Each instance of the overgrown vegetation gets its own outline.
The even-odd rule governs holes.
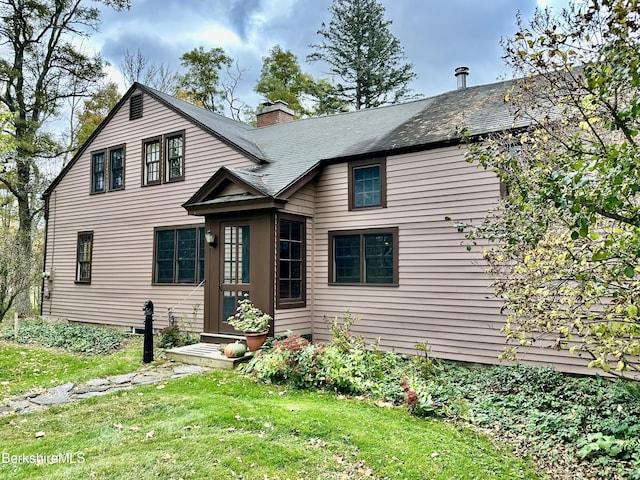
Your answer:
[[[277,340],[261,351],[244,367],[246,372],[263,382],[283,383],[295,388],[316,389],[354,395],[364,395],[379,404],[406,406],[413,415],[425,417],[444,417],[466,422],[515,443],[520,451],[534,456],[553,478],[585,478],[589,475],[612,479],[640,479],[640,384],[622,380],[612,381],[597,377],[572,377],[548,368],[519,365],[488,368],[470,368],[441,362],[431,357],[427,343],[418,344],[419,355],[409,359],[380,351],[377,345],[367,345],[362,338],[352,335],[349,328],[357,320],[346,314],[344,322],[332,321],[333,340],[327,344],[314,344],[296,335]],[[570,477],[562,477],[562,468],[568,469]]]
[[[73,353],[96,354],[106,354],[111,353],[119,348],[127,334],[112,329],[89,326],[75,323],[57,322],[46,322],[40,319],[20,320],[17,337],[12,323],[4,323],[0,331],[0,338],[15,341],[19,343],[36,343],[44,346],[61,348]]]

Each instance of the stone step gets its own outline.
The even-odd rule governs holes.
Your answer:
[[[169,359],[192,365],[196,365],[214,368],[232,370],[239,364],[245,362],[251,358],[251,354],[247,354],[243,357],[239,358],[227,358],[219,348],[223,348],[220,344],[206,343],[199,343],[186,346],[173,348],[165,351],[165,355]]]

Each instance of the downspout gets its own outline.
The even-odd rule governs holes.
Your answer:
[[[45,212],[44,216],[45,224],[44,245],[43,252],[43,265],[42,272],[46,272],[47,248],[48,233],[48,229],[49,221],[48,223],[49,211],[49,195],[45,199]],[[41,275],[40,315],[42,318],[43,314],[44,300],[44,296],[45,280],[44,275]]]
[[[315,209],[316,201],[315,203],[316,191],[314,187],[314,202],[313,213],[311,217],[311,243],[312,247],[311,262],[311,293],[310,297],[311,302],[310,315],[310,321],[312,339],[315,332],[315,302],[316,280],[316,244]]]

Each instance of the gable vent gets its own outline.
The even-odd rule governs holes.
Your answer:
[[[129,105],[130,109],[130,120],[134,120],[137,119],[142,118],[143,112],[143,107],[142,96],[143,95],[140,94],[131,96]]]

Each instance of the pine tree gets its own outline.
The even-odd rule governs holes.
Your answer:
[[[330,10],[332,17],[327,26],[324,22],[318,32],[322,43],[309,46],[316,51],[307,57],[307,61],[323,61],[330,65],[330,73],[339,78],[336,86],[338,94],[356,109],[369,108],[400,101],[409,98],[411,90],[409,84],[416,76],[411,63],[404,63],[406,57],[399,40],[388,30],[393,21],[384,19],[385,9],[377,0],[334,0]]]

